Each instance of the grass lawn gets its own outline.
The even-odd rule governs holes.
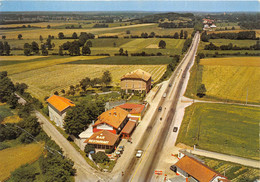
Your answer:
[[[1,160],[0,169],[0,180],[2,181],[9,177],[11,172],[22,165],[27,163],[31,163],[35,161],[39,158],[42,153],[43,149],[43,145],[42,143],[36,144],[37,143],[34,143],[26,145],[21,145],[14,147],[5,149],[0,151],[0,162]]]
[[[202,59],[199,66],[195,64],[192,69],[191,76],[185,95],[191,97],[199,99],[196,95],[196,91],[198,87],[201,83],[205,84],[207,90],[206,95],[203,99],[209,99],[227,101],[232,101],[246,103],[246,98],[249,103],[260,104],[260,87],[259,83],[260,77],[260,66],[259,57],[229,57],[227,58],[216,58]]]
[[[226,177],[233,182],[241,182],[242,180],[245,182],[245,181],[249,182],[253,182],[260,177],[260,170],[258,169],[240,165],[238,164],[233,163],[219,160],[214,159],[201,156],[197,156],[200,158],[204,161],[206,165],[223,175],[225,174]]]
[[[6,117],[13,116],[13,114],[10,108],[9,109],[9,105],[5,104],[4,105],[0,105],[0,124]]]
[[[246,158],[255,159],[259,160],[259,128],[260,108],[255,107],[251,107],[232,105],[218,104],[200,103],[196,103],[186,108],[184,117],[179,134],[177,139],[177,143],[183,143],[187,145],[192,146],[197,145],[197,148],[199,148],[211,151],[244,157]]]

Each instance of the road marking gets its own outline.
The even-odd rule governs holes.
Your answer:
[[[148,149],[150,145],[153,141],[156,135],[160,128],[161,123],[160,121],[158,128],[153,136],[153,137],[151,141],[148,145],[146,149],[145,150],[144,154],[141,158],[141,160],[133,176],[133,177],[132,177],[130,182],[134,181],[133,180],[133,179],[135,176],[141,164],[143,159],[145,156]]]

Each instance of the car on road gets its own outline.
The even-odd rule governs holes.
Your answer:
[[[173,130],[173,132],[177,132],[178,128],[179,127],[174,127]]]
[[[166,91],[163,95],[163,98],[166,98],[167,94]]]
[[[137,159],[138,158],[141,158],[143,151],[142,150],[138,150],[136,154]]]
[[[159,113],[160,112],[162,111],[162,107],[160,106],[158,109]]]
[[[169,84],[169,87],[173,86],[171,85],[173,84]]]

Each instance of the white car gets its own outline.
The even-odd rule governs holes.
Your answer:
[[[139,158],[142,156],[143,151],[142,150],[138,150],[136,154],[136,157]]]

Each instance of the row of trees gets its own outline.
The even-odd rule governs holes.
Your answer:
[[[180,23],[169,22],[159,23],[158,27],[167,28],[193,28],[194,26],[194,25],[193,21],[189,21],[187,22],[178,22]]]
[[[187,39],[188,35],[188,32],[186,31],[181,30],[180,33],[176,32],[175,33],[174,35],[156,35],[155,32],[152,32],[149,34],[145,32],[141,33],[141,35],[140,36],[136,35],[126,36],[123,38],[168,38],[181,39],[185,38],[183,39]]]
[[[249,47],[245,46],[241,47],[235,45],[234,47],[232,43],[230,43],[227,45],[216,46],[216,45],[211,42],[210,43],[210,44],[204,46],[204,50],[260,50],[260,41],[257,41],[256,44]]]
[[[242,32],[234,33],[236,32],[226,33],[212,33],[207,35],[208,37],[208,39],[230,39],[243,40],[247,39],[251,40],[255,40],[257,39],[256,36],[256,32],[254,31],[240,31]]]

